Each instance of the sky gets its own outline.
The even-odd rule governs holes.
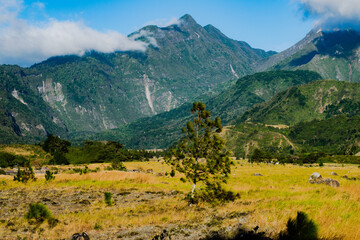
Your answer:
[[[337,24],[345,26],[350,23],[357,25],[360,14],[359,0],[218,0],[0,0],[0,64],[17,64],[23,66],[28,66],[56,55],[76,54],[81,55],[91,49],[101,52],[109,52],[129,50],[146,51],[147,44],[126,36],[148,24],[164,26],[174,23],[185,14],[189,14],[202,26],[212,24],[230,38],[247,42],[253,47],[268,50],[282,51],[299,41],[313,28],[318,26],[331,27]]]

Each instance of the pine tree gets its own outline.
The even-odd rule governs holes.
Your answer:
[[[222,195],[218,192],[225,193],[226,199],[220,199],[222,201],[233,200],[235,195],[223,189],[222,184],[226,182],[231,171],[231,166],[232,162],[230,158],[231,153],[224,148],[224,141],[218,135],[222,130],[222,126],[220,118],[216,118],[212,122],[210,112],[205,109],[205,105],[201,102],[194,102],[191,111],[193,115],[193,121],[188,121],[186,128],[181,129],[185,136],[176,149],[173,149],[171,157],[166,159],[167,163],[173,166],[172,168],[185,175],[186,179],[181,180],[192,182],[192,190],[189,196],[189,201],[197,201],[196,198],[199,198],[205,201],[212,201],[214,197],[219,199]],[[197,191],[197,187],[200,182],[203,187],[202,191]]]

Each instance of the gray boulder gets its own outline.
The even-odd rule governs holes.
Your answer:
[[[253,176],[264,176],[262,174],[258,173],[254,173]]]
[[[330,178],[325,178],[327,179],[321,179],[313,183],[318,184],[323,184],[333,187],[339,187],[340,185],[338,181]]]
[[[342,178],[344,178],[348,180],[352,180],[356,181],[357,179],[354,177],[349,177],[346,175],[342,176]]]
[[[312,173],[308,180],[308,182],[316,181],[322,179],[322,177],[319,173],[315,172],[313,173]]]
[[[331,172],[331,175],[337,176],[339,175],[335,172]]]
[[[339,182],[333,179],[329,178],[323,179],[321,175],[320,174],[315,172],[309,178],[308,182],[312,184],[324,184],[333,187],[338,187],[340,186]]]

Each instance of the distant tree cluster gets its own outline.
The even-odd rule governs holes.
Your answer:
[[[69,160],[66,158],[65,154],[69,152],[69,147],[70,149],[71,144],[69,141],[61,139],[58,137],[51,134],[50,134],[42,145],[42,148],[53,156],[53,159],[48,163],[53,164],[69,164]]]

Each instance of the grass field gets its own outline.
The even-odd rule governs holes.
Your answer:
[[[360,239],[360,181],[347,180],[340,176],[360,177],[360,169],[354,165],[338,165],[328,164],[323,167],[317,167],[286,165],[251,165],[243,161],[235,161],[227,188],[239,193],[242,197],[234,202],[213,208],[205,205],[189,206],[182,199],[191,188],[190,184],[182,183],[178,174],[173,178],[164,175],[171,169],[161,161],[124,163],[129,170],[138,170],[134,172],[104,171],[105,164],[88,165],[90,169],[101,168],[100,172],[84,174],[71,174],[69,169],[80,166],[61,166],[54,182],[45,182],[44,175],[37,174],[38,181],[25,184],[14,182],[10,176],[0,175],[0,239],[69,239],[73,233],[86,231],[92,239],[150,239],[164,229],[173,234],[172,239],[198,239],[213,231],[222,229],[230,234],[238,225],[250,229],[259,226],[259,230],[273,237],[280,231],[284,229],[288,218],[296,216],[297,211],[304,211],[319,225],[319,236],[327,238]],[[51,229],[46,222],[37,226],[28,223],[24,216],[31,202],[41,202],[47,205],[59,223]],[[340,181],[340,188],[335,188],[324,185],[314,185],[307,183],[307,179],[314,172],[318,172],[325,178],[332,178]],[[104,192],[113,192],[114,206],[107,206],[104,202]],[[336,172],[339,176],[333,176],[330,172]],[[264,176],[253,176],[254,173],[259,173]]]

